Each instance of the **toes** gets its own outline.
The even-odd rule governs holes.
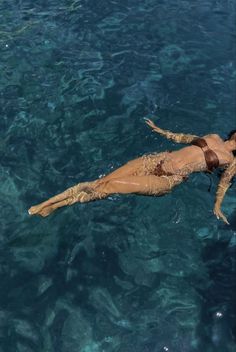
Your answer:
[[[53,210],[53,208],[51,206],[45,207],[34,206],[32,207],[28,210],[29,215],[40,215],[44,217],[49,215]]]
[[[28,211],[29,215],[34,215],[38,213],[39,211],[40,213],[41,207],[37,206],[32,206]]]
[[[46,217],[51,214],[54,210],[54,208],[50,206],[51,207],[47,207],[42,210],[37,214],[40,215],[43,217]]]

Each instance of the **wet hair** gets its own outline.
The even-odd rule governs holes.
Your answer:
[[[230,140],[234,134],[236,134],[236,129],[235,129],[231,131],[228,135],[226,140]],[[234,139],[236,139],[236,135],[235,137]]]
[[[235,133],[235,137],[234,138],[236,142],[236,129],[235,129],[231,131],[228,135],[226,139],[227,140],[233,139],[232,138],[232,137]],[[236,150],[235,151],[234,149],[233,154],[236,158]]]
[[[233,130],[228,134],[226,139],[224,140],[226,141],[231,139],[234,134],[235,134],[234,140],[235,139],[236,141],[236,129]],[[220,179],[224,171],[224,169],[218,169],[217,171],[217,175]],[[210,186],[209,184],[208,192],[212,191],[211,190],[212,184],[212,178],[210,178]],[[234,176],[231,183],[230,187],[231,187],[236,178],[236,176]],[[234,150],[233,153],[234,157],[236,157],[236,150]]]

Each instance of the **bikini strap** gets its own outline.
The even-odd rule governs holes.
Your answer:
[[[197,138],[193,140],[191,144],[197,146],[201,148],[201,149],[205,147],[208,147],[207,143],[204,138]]]

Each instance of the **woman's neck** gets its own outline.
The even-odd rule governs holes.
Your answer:
[[[236,141],[234,140],[228,140],[224,142],[224,144],[226,148],[229,152],[234,152],[232,151],[236,150]]]

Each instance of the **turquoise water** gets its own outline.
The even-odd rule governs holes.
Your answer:
[[[194,174],[171,194],[160,198],[137,196],[113,196],[105,200],[62,209],[48,218],[30,218],[26,212],[29,207],[81,181],[94,179],[109,172],[127,161],[144,153],[179,148],[175,144],[153,134],[143,121],[143,117],[152,117],[162,128],[201,135],[214,131],[224,137],[235,127],[235,86],[236,82],[235,53],[235,1],[201,0],[197,1],[149,0],[106,1],[102,0],[22,1],[0,1],[0,165],[1,183],[0,280],[0,352],[234,352],[236,347],[235,276],[236,227],[235,182],[231,187],[224,202],[223,208],[230,222],[228,227],[213,216],[212,211],[218,175]]]

